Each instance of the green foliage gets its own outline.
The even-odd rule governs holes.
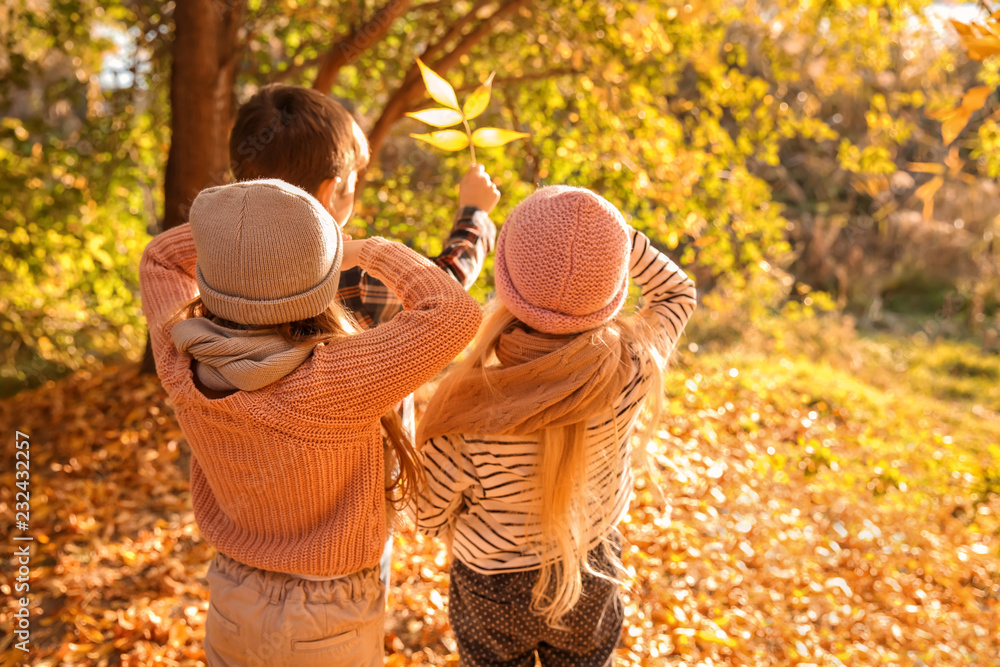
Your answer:
[[[1000,125],[992,119],[981,124],[978,130],[978,146],[972,151],[971,156],[979,161],[983,173],[991,178],[1000,178]]]
[[[857,179],[882,178],[896,169],[917,138],[924,105],[941,110],[953,106],[962,87],[953,81],[956,53],[924,36],[926,0],[863,0],[834,4],[776,0],[746,5],[723,0],[697,2],[574,1],[529,3],[502,20],[448,69],[450,118],[432,118],[438,126],[464,114],[482,123],[532,135],[482,157],[504,195],[494,217],[499,221],[537,185],[563,183],[593,188],[618,205],[627,218],[692,272],[704,297],[703,318],[732,334],[779,311],[786,300],[803,301],[787,271],[795,255],[787,235],[792,213],[838,205]],[[5,208],[3,248],[11,258],[4,267],[3,335],[17,353],[74,366],[88,353],[136,352],[140,323],[134,271],[147,229],[155,229],[166,150],[167,78],[172,4],[56,2],[44,16],[29,12],[23,0],[2,16],[6,63],[0,107],[6,109],[0,144],[9,179],[0,186]],[[387,235],[434,254],[453,217],[457,179],[468,164],[463,156],[428,152],[409,136],[419,125],[401,120],[368,171],[352,233]],[[248,4],[236,95],[241,102],[269,80],[311,85],[324,58],[343,35],[370,18],[364,6],[324,0]],[[434,64],[463,38],[487,8],[464,2],[415,4],[377,41],[340,70],[333,91],[371,129],[419,56]],[[124,89],[98,85],[105,56],[117,50],[132,71]],[[803,204],[787,198],[781,171],[814,178]],[[475,292],[482,299],[492,291],[490,263]],[[62,100],[71,100],[62,125],[52,119]],[[450,31],[478,6],[480,11],[464,31]],[[33,99],[30,87],[44,100],[17,111],[17,99]],[[497,72],[486,95],[479,72]],[[7,355],[4,372],[24,375]],[[450,34],[439,51],[425,51]]]
[[[82,16],[101,17],[91,25],[104,25],[135,18],[119,10],[78,3],[57,7],[45,17],[25,12],[23,2],[14,8],[20,42],[5,45],[10,70],[17,73],[0,88],[0,108],[7,109],[0,125],[0,248],[0,391],[8,391],[24,381],[31,383],[110,355],[141,353],[144,331],[138,294],[137,261],[148,239],[146,229],[159,188],[166,137],[154,92],[138,88],[101,90],[97,80],[103,56],[117,48],[108,38],[94,37]]]

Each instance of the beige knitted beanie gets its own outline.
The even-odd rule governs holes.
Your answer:
[[[190,226],[197,253],[196,278],[204,304],[213,314],[234,322],[250,325],[273,325],[311,318],[323,312],[336,297],[343,250],[340,231],[332,217],[317,200],[301,189],[279,180],[269,179],[235,183],[206,189],[195,198],[190,215]]]
[[[567,186],[549,186],[538,190],[519,204],[508,217],[498,238],[495,265],[495,279],[498,296],[516,317],[538,331],[555,334],[577,333],[597,327],[609,321],[620,311],[627,295],[630,236],[628,227],[621,213],[607,200],[586,189]]]

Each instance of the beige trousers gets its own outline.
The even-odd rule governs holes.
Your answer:
[[[243,667],[380,666],[384,664],[384,593],[377,566],[335,580],[311,581],[281,573],[262,570],[245,565],[219,553],[212,561],[207,576],[210,594],[210,601],[206,624],[205,651],[209,667]]]

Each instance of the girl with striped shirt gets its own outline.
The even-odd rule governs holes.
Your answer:
[[[621,548],[616,526],[627,510],[632,484],[629,445],[644,405],[649,409],[644,421],[650,428],[658,422],[663,368],[695,306],[694,283],[641,233],[629,227],[616,207],[589,190],[561,186],[541,188],[514,209],[498,239],[495,268],[498,303],[480,329],[475,349],[443,382],[428,407],[418,435],[426,478],[418,503],[418,526],[426,533],[450,538],[453,550],[449,610],[463,665],[535,665],[536,653],[543,665],[609,665],[623,625]],[[620,316],[630,277],[641,289],[645,305],[635,318]]]

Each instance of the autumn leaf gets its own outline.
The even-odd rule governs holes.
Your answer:
[[[431,109],[407,113],[407,115],[435,127],[449,127],[460,122],[464,125],[465,134],[452,130],[427,134],[411,134],[410,136],[447,151],[457,151],[468,147],[474,165],[476,161],[475,147],[499,147],[529,134],[496,128],[481,128],[473,132],[468,121],[481,115],[488,107],[491,97],[491,89],[494,73],[490,74],[486,81],[476,88],[466,100],[460,111],[453,87],[442,77],[429,68],[418,58],[417,61],[421,71],[425,85],[431,97],[448,108]]]
[[[463,118],[461,113],[452,109],[442,108],[436,108],[413,112],[408,112],[406,115],[434,127],[447,128],[462,122]]]
[[[955,113],[942,122],[942,140],[946,145],[955,140],[968,123],[972,112],[960,107]]]
[[[531,135],[526,133],[498,128],[488,127],[486,128],[479,128],[473,132],[472,139],[473,144],[478,147],[489,148],[502,146],[515,140],[526,137]]]
[[[993,36],[987,37],[971,37],[962,39],[963,44],[966,48],[969,57],[974,60],[980,61],[990,56],[996,55],[1000,54],[1000,38]]]
[[[961,22],[957,21],[953,19],[948,20],[959,35],[963,38],[969,37],[970,38],[975,36],[975,34],[970,26]]]
[[[459,107],[454,89],[446,80],[424,64],[418,57],[417,62],[420,69],[423,80],[429,95],[437,102],[451,109],[458,111]]]
[[[912,162],[907,165],[908,170],[920,173],[939,174],[945,172],[946,168],[944,165],[936,163],[920,163]]]
[[[856,191],[863,193],[874,198],[889,188],[889,180],[883,176],[870,176],[863,178],[859,178],[852,184]]]
[[[991,87],[981,86],[969,89],[963,97],[961,104],[950,110],[939,111],[933,114],[927,114],[933,119],[942,119],[942,137],[945,144],[953,142],[965,127],[974,112],[982,108],[988,98],[993,91]]]
[[[962,103],[962,108],[967,108],[973,111],[981,109],[990,95],[993,91],[992,87],[984,86],[980,86],[969,89],[965,94]]]
[[[487,81],[475,89],[475,90],[466,100],[463,106],[463,112],[467,120],[474,119],[483,113],[488,106],[491,96],[491,86],[495,73],[491,73]]]
[[[469,138],[467,134],[456,130],[446,130],[427,134],[411,134],[410,136],[421,141],[428,143],[438,148],[448,151],[459,151],[465,149],[469,144]]]
[[[924,203],[923,213],[924,219],[929,220],[933,218],[934,200],[934,196],[944,183],[944,179],[938,176],[919,187],[914,194],[914,195]]]

